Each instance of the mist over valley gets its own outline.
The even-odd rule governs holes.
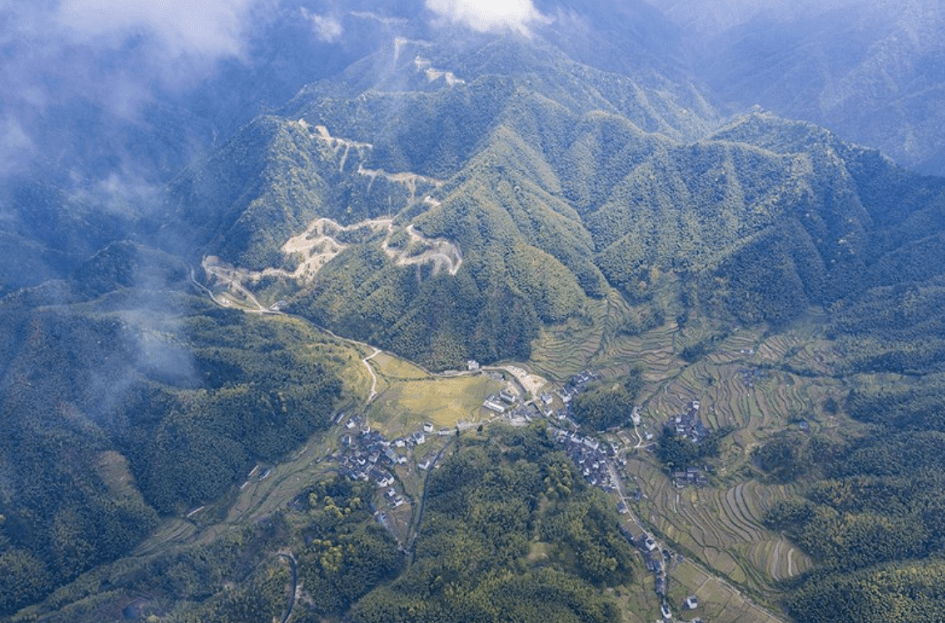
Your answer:
[[[644,0],[626,2],[441,0],[349,1],[215,0],[199,5],[57,0],[8,9],[0,20],[0,136],[0,620],[19,621],[682,621],[916,621],[941,617],[945,471],[945,320],[945,137],[941,118],[943,6],[922,0],[902,3]]]

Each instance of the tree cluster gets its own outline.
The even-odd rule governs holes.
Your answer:
[[[603,430],[624,424],[628,421],[636,398],[643,386],[642,369],[634,367],[628,374],[620,378],[591,383],[573,399],[572,408],[576,421],[595,430]]]
[[[587,489],[579,479],[570,479],[571,463],[565,454],[554,450],[544,430],[535,428],[500,433],[484,443],[466,442],[429,477],[424,519],[411,566],[392,585],[372,591],[354,606],[353,617],[358,623],[520,621],[586,622],[609,621],[618,616],[614,605],[599,592],[599,587],[631,581],[631,547],[619,531],[616,512],[600,491]],[[546,559],[530,561],[529,553],[537,547],[551,552]]]

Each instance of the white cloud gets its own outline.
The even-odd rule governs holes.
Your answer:
[[[0,0],[0,48],[6,52],[0,67],[0,153],[0,177],[23,166],[16,164],[31,155],[50,152],[54,158],[68,151],[69,143],[48,145],[57,123],[51,112],[82,109],[70,107],[78,103],[91,104],[91,110],[103,110],[122,119],[134,120],[158,92],[184,90],[211,75],[221,60],[231,58],[247,60],[250,37],[263,11],[278,0],[33,0],[27,2]]]
[[[400,25],[405,24],[409,21],[405,18],[402,18],[383,16],[377,13],[369,11],[351,11],[349,14],[354,17],[376,21],[387,26]]]
[[[57,25],[74,40],[121,44],[127,37],[142,36],[152,37],[164,51],[174,57],[182,56],[215,58],[241,54],[244,21],[255,0],[63,0],[56,11]]]
[[[527,35],[531,24],[548,21],[534,6],[530,0],[426,0],[426,7],[441,17],[453,23],[463,24],[477,32],[495,32],[511,30]]]
[[[0,157],[0,172],[17,170],[26,158],[33,155],[34,145],[31,139],[17,119],[9,115],[0,119]]]
[[[320,15],[309,12],[305,7],[301,7],[301,12],[304,18],[310,21],[312,25],[313,31],[319,40],[325,42],[333,42],[339,39],[343,33],[343,28],[341,23],[333,17]]]

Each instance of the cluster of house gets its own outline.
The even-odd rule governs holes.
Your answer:
[[[646,567],[655,577],[655,593],[664,600],[668,592],[668,578],[663,565],[663,559],[668,550],[661,550],[657,541],[645,532],[641,532],[637,537],[625,526],[621,525],[621,531],[627,540],[643,554]]]
[[[753,389],[755,383],[769,377],[767,371],[759,368],[741,368],[739,371],[739,376],[744,384],[750,389]]]
[[[386,439],[380,432],[374,430],[358,416],[353,416],[344,424],[347,431],[341,438],[341,447],[339,455],[335,457],[339,464],[339,472],[355,480],[373,481],[378,487],[386,487],[393,483],[393,477],[387,469],[407,463],[406,448],[425,442],[425,438],[422,434],[390,440]]]
[[[417,463],[418,469],[426,471],[432,469],[439,453],[435,450],[431,450],[431,451],[422,457]]]
[[[585,389],[587,385],[593,382],[601,380],[601,376],[595,373],[585,370],[572,377],[565,386],[556,392],[565,405],[569,405],[575,396]]]
[[[535,419],[543,416],[543,414],[535,404],[532,402],[528,404],[520,404],[515,406],[509,413],[509,418],[513,424],[524,425],[529,423]]]
[[[666,422],[666,426],[674,429],[677,436],[687,437],[695,443],[699,443],[708,435],[708,431],[704,425],[699,415],[700,401],[691,401],[688,410],[685,414],[675,416]]]
[[[405,503],[403,497],[397,493],[396,488],[390,487],[384,492],[384,497],[389,507],[393,508],[397,508]]]
[[[613,447],[607,443],[591,437],[583,437],[576,433],[555,428],[554,437],[555,441],[560,445],[577,466],[585,480],[592,486],[600,487],[606,492],[616,491],[616,484],[613,480],[608,463],[608,458],[616,458],[616,453]]]
[[[510,388],[504,389],[497,394],[490,395],[483,403],[484,408],[498,415],[508,417],[513,424],[526,424],[540,417],[555,419],[560,423],[574,429],[580,428],[574,421],[572,416],[571,403],[575,396],[585,389],[589,383],[601,380],[601,375],[588,371],[584,371],[574,376],[562,387],[552,392],[543,392],[538,395],[536,400],[526,402],[520,402],[520,397]],[[565,408],[555,410],[553,406],[555,394],[559,397]],[[502,380],[501,376],[496,375],[495,379]]]
[[[644,532],[635,537],[626,526],[621,526],[621,530],[624,535],[643,555],[646,569],[655,575],[654,589],[657,596],[663,600],[662,611],[664,619],[671,619],[672,615],[668,604],[666,600],[668,595],[668,575],[666,571],[666,564],[671,563],[675,566],[673,552],[664,548],[660,548],[658,543],[651,536]],[[699,607],[699,601],[697,595],[689,595],[682,604],[683,610],[691,610]],[[684,559],[680,555],[675,558],[675,562],[680,562]],[[701,619],[695,619],[692,623],[701,623]]]
[[[504,415],[508,412],[511,412],[518,402],[518,396],[510,389],[507,388],[502,390],[497,394],[490,395],[483,403],[483,407],[499,415]]]
[[[704,425],[699,415],[700,401],[691,401],[687,412],[669,419],[664,425],[674,430],[677,436],[685,437],[698,444],[708,436],[709,432]],[[688,486],[704,486],[709,482],[706,473],[706,469],[695,466],[689,466],[685,469],[673,472],[672,479],[676,488],[682,488]]]
[[[703,468],[691,466],[683,470],[674,471],[671,475],[675,488],[683,488],[687,486],[705,487],[708,483],[708,478]]]
[[[346,432],[341,439],[341,449],[339,455],[335,457],[339,464],[339,473],[352,479],[372,482],[379,488],[389,488],[385,494],[390,506],[397,507],[404,503],[391,486],[396,481],[389,470],[397,466],[402,466],[408,463],[407,450],[427,443],[427,437],[432,435],[443,436],[453,435],[456,431],[452,428],[435,429],[432,423],[425,423],[422,428],[408,435],[391,440],[386,439],[379,431],[374,430],[359,416],[352,416],[345,423]],[[437,457],[437,450],[432,450],[418,461],[417,465],[422,470],[431,469]]]
[[[524,425],[540,417],[550,415],[550,409],[543,411],[535,401],[521,402],[519,396],[510,387],[502,390],[497,394],[490,395],[483,403],[484,408],[494,413],[508,418],[513,425]],[[550,405],[552,398],[548,395],[547,402],[542,397],[543,404]]]
[[[399,453],[394,449],[393,444],[376,431],[369,431],[343,435],[340,453],[336,458],[339,464],[339,473],[353,479],[373,482],[377,487],[387,487],[394,483],[394,477],[388,470],[394,466],[406,463],[407,459],[405,455]]]

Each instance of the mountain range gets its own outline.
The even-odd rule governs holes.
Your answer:
[[[684,0],[598,4],[536,1],[529,20],[482,26],[419,1],[373,6],[282,6],[254,30],[254,63],[226,60],[212,78],[185,89],[155,80],[150,104],[125,118],[87,94],[65,99],[21,127],[34,130],[30,158],[3,173],[0,195],[0,393],[4,433],[0,448],[0,617],[37,604],[98,566],[124,557],[163,520],[227,496],[254,464],[274,463],[332,424],[332,416],[361,403],[344,371],[368,343],[437,373],[482,363],[529,362],[539,338],[553,328],[596,325],[595,306],[611,299],[647,323],[619,327],[626,335],[703,318],[711,341],[741,326],[774,334],[813,321],[837,353],[829,374],[850,386],[848,414],[881,432],[938,435],[939,393],[945,358],[941,304],[945,294],[945,180],[937,95],[942,91],[940,7],[932,2],[872,5],[851,23],[849,2],[813,8],[775,2],[762,13],[745,2],[690,3]],[[909,594],[874,565],[862,573],[824,554],[801,594],[826,601],[834,588],[868,583]],[[869,434],[843,448],[850,465],[823,467],[828,482],[899,486],[904,472],[875,468]],[[820,498],[786,510],[770,524],[801,543],[825,515],[826,485],[815,483]],[[942,510],[924,497],[901,495],[904,512],[931,534]],[[884,374],[910,380],[903,392],[879,393],[868,382]],[[927,551],[916,544],[902,560],[911,574]],[[797,599],[785,608],[800,621],[810,613]],[[0,96],[0,111],[17,109],[20,96]],[[923,454],[922,478],[940,483]],[[86,50],[88,64],[113,59]],[[42,88],[54,89],[66,79],[57,73]],[[893,555],[869,563],[903,562]],[[698,347],[681,359],[700,359]]]
[[[375,343],[434,368],[455,367],[467,359],[527,358],[539,325],[581,315],[587,301],[616,287],[627,300],[667,303],[661,291],[693,289],[705,306],[739,321],[785,323],[814,306],[828,307],[914,274],[919,281],[937,277],[941,258],[935,230],[943,204],[942,183],[904,170],[876,151],[847,144],[825,129],[756,109],[724,121],[692,85],[637,80],[577,63],[550,45],[515,36],[470,43],[462,52],[401,39],[349,69],[340,79],[306,87],[278,114],[256,119],[203,164],[183,174],[170,190],[175,211],[167,228],[191,231],[193,248],[243,271],[241,279],[251,289],[264,283],[269,303],[286,300],[290,309],[340,333]],[[288,249],[285,242],[321,218],[320,235],[311,245]],[[432,248],[449,243],[456,257],[444,272]]]

